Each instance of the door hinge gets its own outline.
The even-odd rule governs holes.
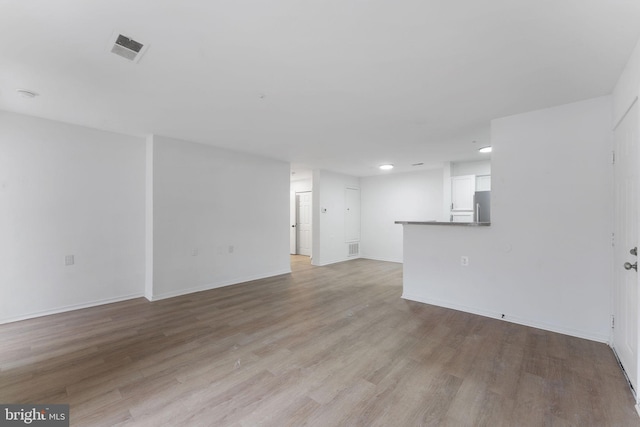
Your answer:
[[[615,164],[615,151],[612,151],[611,154],[611,163],[614,164]]]
[[[614,329],[615,327],[615,316],[613,315],[611,315],[611,328]]]
[[[611,246],[614,247],[615,247],[615,233],[611,233]]]

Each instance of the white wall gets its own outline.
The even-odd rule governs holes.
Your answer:
[[[313,221],[312,264],[320,266],[351,259],[348,255],[348,246],[345,240],[345,191],[347,187],[360,188],[359,178],[326,171],[314,170],[313,175]],[[321,211],[326,208],[326,212]]]
[[[303,180],[291,181],[290,185],[290,189],[294,194],[297,192],[305,192],[312,191],[312,179],[305,179]]]
[[[443,188],[442,192],[443,196],[443,200],[441,216],[437,219],[440,221],[446,222],[450,221],[451,217],[452,195],[452,183],[451,181],[453,166],[451,162],[447,162],[443,164],[443,173],[442,171],[443,179],[442,183]]]
[[[452,163],[452,171],[451,176],[478,175],[491,175],[491,160],[481,160],[483,161],[463,162],[456,162]]]
[[[640,41],[638,41],[634,50],[614,89],[612,96],[613,100],[613,111],[612,126],[615,126],[622,118],[631,105],[633,101],[640,94]]]
[[[289,164],[194,143],[153,136],[153,300],[290,272],[289,247]]]
[[[404,297],[494,317],[504,314],[506,320],[605,342],[609,339],[612,258],[611,241],[612,224],[611,113],[611,97],[604,97],[499,119],[492,122],[492,225],[488,227],[404,226]],[[470,265],[462,268],[459,261],[462,254],[469,257]]]
[[[415,221],[438,220],[441,216],[441,207],[443,199],[443,173],[441,169],[416,172],[384,175],[360,178],[362,207],[362,227],[361,256],[365,258],[396,262],[402,262],[403,258],[402,245],[403,247],[402,226],[393,222],[400,220]]]
[[[142,139],[0,111],[0,323],[140,296],[144,290],[144,173],[145,143]],[[65,255],[75,255],[75,265],[65,266]]]

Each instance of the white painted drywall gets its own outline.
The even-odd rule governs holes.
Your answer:
[[[482,161],[464,162],[453,162],[452,167],[451,176],[478,175],[491,175],[491,160],[483,160]]]
[[[313,174],[313,213],[312,264],[321,266],[354,258],[348,256],[348,245],[345,238],[345,204],[346,198],[345,191],[347,187],[359,188],[360,184],[359,178],[327,171],[315,170]]]
[[[633,101],[640,93],[640,41],[638,41],[633,52],[616,85],[612,93],[613,103],[613,113],[612,126],[615,126],[622,118],[631,105]]]
[[[441,216],[438,219],[439,221],[448,222],[451,220],[452,192],[452,184],[451,180],[453,167],[451,162],[447,162],[443,164],[442,181],[442,188],[443,200]]]
[[[145,151],[144,139],[97,130],[0,111],[0,323],[140,296],[144,293]],[[65,266],[65,255],[74,255],[75,265]]]
[[[289,247],[289,163],[282,162],[194,143],[158,136],[153,136],[153,300],[290,272]]]
[[[301,180],[291,181],[290,186],[291,191],[294,193],[299,192],[303,192],[312,191],[312,179],[303,179],[305,180]]]
[[[402,226],[393,223],[398,220],[415,221],[439,220],[441,215],[441,208],[443,201],[443,175],[442,168],[424,171],[366,177],[360,178],[362,209],[362,225],[361,256],[365,258],[395,262],[402,262],[403,231]]]
[[[603,97],[499,119],[492,121],[492,225],[488,227],[404,226],[404,297],[494,317],[504,314],[506,320],[605,342],[609,339],[612,258],[611,241],[612,222],[611,117],[611,97]],[[460,256],[469,256],[469,267],[460,266]]]
[[[154,177],[153,172],[153,163],[154,159],[153,155],[154,139],[154,135],[148,135],[145,142],[146,147],[145,160],[145,297],[149,300],[153,300],[153,181]]]

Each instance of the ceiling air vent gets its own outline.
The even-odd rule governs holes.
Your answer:
[[[148,46],[131,38],[118,33],[113,34],[109,48],[110,52],[122,57],[133,62],[138,62],[146,50]]]

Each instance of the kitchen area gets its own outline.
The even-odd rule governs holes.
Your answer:
[[[471,222],[482,223],[490,223],[491,175],[464,175],[451,178],[451,199],[449,221],[457,223],[467,223]]]
[[[444,215],[445,221],[456,223],[476,223],[489,224],[491,220],[491,163],[489,159],[485,161],[451,163],[449,167],[445,168],[444,185],[445,204],[444,209]]]
[[[461,226],[491,226],[491,163],[489,159],[485,161],[465,162],[456,163],[452,162],[446,165],[443,172],[443,186],[444,202],[442,220],[426,220],[402,221],[396,220],[394,224],[405,225],[438,225]]]

